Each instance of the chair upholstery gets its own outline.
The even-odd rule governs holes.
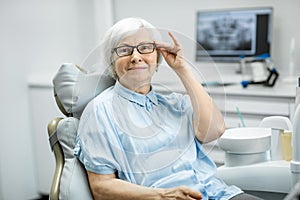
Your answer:
[[[54,93],[57,104],[60,109],[67,117],[65,118],[57,118],[51,121],[48,125],[48,130],[49,140],[56,159],[56,167],[51,189],[50,194],[50,200],[55,199],[84,200],[92,199],[92,195],[89,186],[86,172],[83,165],[81,163],[74,155],[73,149],[74,149],[77,133],[77,129],[81,113],[89,101],[104,90],[114,84],[114,80],[108,76],[105,70],[100,71],[96,73],[89,73],[74,64],[66,63],[61,66],[53,79]]]
[[[82,68],[76,65],[69,63],[64,63],[59,69],[55,75],[53,79],[54,93],[56,100],[60,100],[57,103],[59,107],[63,113],[68,115],[72,115],[77,118],[79,118],[83,110],[89,101],[101,92],[115,83],[115,80],[111,78],[108,74],[107,69],[100,69],[96,72],[88,72]]]

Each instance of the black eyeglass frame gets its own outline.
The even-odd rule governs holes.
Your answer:
[[[148,54],[153,53],[156,48],[156,44],[155,43],[145,42],[147,43],[142,43],[135,46],[127,45],[120,46],[113,49],[114,52],[120,57],[128,56],[133,54],[135,47],[139,53],[142,54]],[[150,45],[149,44],[153,45],[153,50],[150,52],[145,53],[140,51],[139,48],[139,47],[143,45],[148,45],[146,44]],[[131,49],[131,53],[129,54],[123,55],[119,55],[117,50],[120,48],[122,48],[123,47],[130,47]]]

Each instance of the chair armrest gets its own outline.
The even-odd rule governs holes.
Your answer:
[[[57,200],[59,199],[60,181],[64,164],[64,158],[62,149],[58,141],[53,144],[50,144],[55,156],[56,162],[56,167],[52,183],[50,194],[50,200]],[[49,122],[48,127],[48,134],[49,138],[53,137],[56,134],[57,126],[59,123],[63,118],[56,118]]]

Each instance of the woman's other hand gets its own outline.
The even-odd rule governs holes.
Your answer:
[[[169,199],[176,200],[201,200],[202,198],[202,194],[199,192],[191,189],[185,186],[181,186],[177,188],[166,189],[164,190],[163,197],[162,199],[169,200]]]

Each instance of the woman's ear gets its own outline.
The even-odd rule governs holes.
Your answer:
[[[108,71],[110,76],[114,79],[117,80],[118,78],[115,68],[114,62],[113,61],[109,67]]]
[[[159,65],[162,61],[163,58],[160,52],[157,52],[157,65]]]
[[[116,68],[115,65],[112,65],[112,74],[116,81],[117,79],[118,81],[118,76],[116,72]]]

